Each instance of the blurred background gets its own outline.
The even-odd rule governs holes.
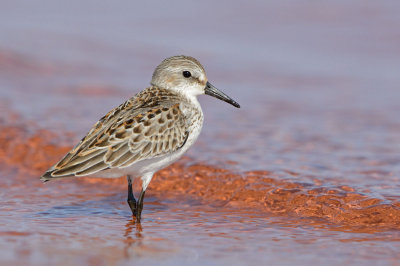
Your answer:
[[[68,258],[75,263],[142,263],[255,264],[265,263],[306,265],[312,262],[384,264],[397,262],[399,249],[400,129],[400,15],[399,1],[180,1],[49,1],[0,1],[0,73],[1,171],[2,201],[9,203],[0,214],[0,221],[4,225],[0,237],[2,263],[49,263],[70,264],[60,258]],[[211,83],[241,104],[240,110],[208,96],[199,96],[205,116],[205,124],[199,140],[189,152],[175,179],[159,179],[158,187],[180,191],[174,198],[150,185],[149,189],[157,192],[149,196],[148,218],[141,231],[131,222],[124,202],[125,184],[123,178],[116,184],[103,181],[67,181],[43,187],[36,178],[80,139],[98,119],[110,110],[149,85],[153,69],[165,58],[181,54],[193,56],[203,64]],[[308,201],[319,207],[305,215],[306,203],[299,198],[316,195]],[[286,191],[279,210],[273,208],[277,199],[269,196],[278,194]],[[215,206],[213,196],[225,193],[224,204]],[[189,188],[180,185],[184,177],[191,187],[190,197],[185,197]],[[206,167],[204,175],[198,175],[193,165]],[[246,200],[253,203],[251,213],[244,212]],[[224,190],[227,179],[236,184]],[[193,238],[197,244],[181,245]],[[197,179],[210,180],[200,186]],[[169,216],[172,204],[176,216]],[[66,248],[60,244],[70,238]],[[216,191],[214,182],[221,182]],[[90,240],[103,239],[94,244]],[[93,186],[102,191],[93,192]],[[223,168],[227,175],[220,174]]]

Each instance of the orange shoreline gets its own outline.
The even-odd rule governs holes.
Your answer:
[[[384,201],[366,196],[345,185],[333,188],[322,186],[323,181],[315,181],[319,184],[306,184],[273,178],[273,173],[266,171],[253,171],[242,173],[235,173],[228,170],[194,162],[186,156],[184,159],[157,173],[149,187],[149,192],[157,197],[175,199],[194,199],[204,204],[226,209],[244,210],[253,209],[268,213],[273,216],[297,218],[303,224],[307,220],[311,220],[311,224],[322,226],[329,229],[350,232],[360,232],[371,233],[379,231],[400,230],[400,201]],[[5,165],[15,167],[20,171],[31,176],[38,176],[71,148],[58,136],[46,130],[33,128],[28,131],[21,125],[6,120],[0,121],[0,158]],[[88,178],[81,178],[75,182],[106,184],[121,189],[125,189],[125,178],[114,179]],[[31,179],[33,186],[41,185],[39,179]],[[17,179],[24,178],[23,175],[17,175]]]

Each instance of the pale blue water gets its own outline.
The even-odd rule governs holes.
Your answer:
[[[172,55],[185,54],[196,57],[204,64],[210,81],[241,104],[241,110],[205,96],[200,98],[205,114],[205,126],[197,144],[188,154],[197,162],[220,165],[232,160],[236,163],[227,167],[234,171],[269,170],[279,177],[305,182],[315,179],[322,180],[324,186],[349,185],[369,196],[384,199],[398,197],[400,189],[400,74],[400,1],[362,1],[322,2],[308,1],[205,1],[194,3],[183,1],[157,1],[149,3],[126,1],[111,2],[87,1],[2,1],[0,11],[0,110],[10,109],[26,120],[34,120],[38,126],[56,132],[72,132],[78,141],[94,122],[109,110],[148,85],[154,68],[161,60]],[[329,232],[321,233],[320,239],[294,253],[298,246],[293,244],[296,233],[291,234],[280,228],[275,234],[288,237],[276,237],[291,248],[286,252],[282,246],[268,248],[269,252],[263,253],[266,247],[246,249],[243,254],[258,263],[270,260],[274,263],[306,265],[313,261],[330,264],[320,258],[333,252],[332,263],[390,264],[398,248],[398,242],[372,241],[359,248],[352,258],[347,249],[358,245],[354,239],[348,242],[336,239],[333,245],[329,240]],[[228,259],[206,260],[209,264],[226,262],[244,264],[247,260],[233,259],[234,250]],[[372,255],[372,247],[387,250],[382,254]],[[170,263],[191,261],[178,256]],[[316,245],[323,250],[318,256],[312,253]],[[44,255],[39,252],[37,262],[47,262]],[[302,239],[310,237],[311,231],[304,229]],[[99,86],[102,93],[90,97]],[[297,177],[287,174],[287,170],[297,173]],[[222,256],[227,251],[212,251]]]

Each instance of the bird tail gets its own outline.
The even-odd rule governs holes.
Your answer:
[[[74,177],[74,175],[69,174],[63,175],[59,175],[53,176],[52,174],[56,169],[53,167],[52,167],[46,171],[40,178],[41,181],[43,181],[43,183],[53,180],[58,179],[72,177]]]

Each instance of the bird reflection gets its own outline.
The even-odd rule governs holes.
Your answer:
[[[131,218],[127,223],[125,226],[124,239],[125,245],[124,254],[126,258],[130,258],[130,252],[134,246],[141,246],[143,237],[142,233],[143,229],[141,224],[139,221],[139,224],[135,218]]]

